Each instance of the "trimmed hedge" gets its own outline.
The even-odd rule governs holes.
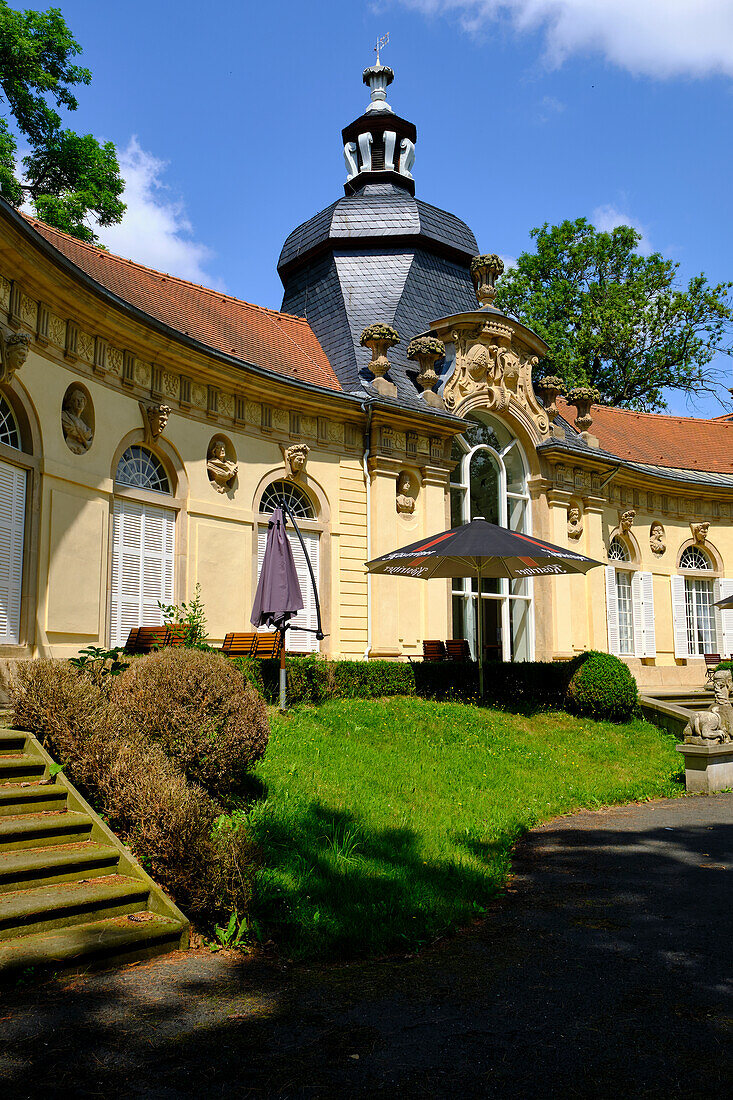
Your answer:
[[[593,651],[569,661],[545,662],[487,662],[484,672],[484,702],[506,710],[571,709],[576,713],[601,718],[624,719],[634,712],[637,698],[636,683],[628,668],[619,658]],[[405,662],[378,660],[368,661],[331,661],[315,655],[304,657],[287,657],[288,704],[318,704],[330,698],[370,698],[394,695],[411,695],[438,700],[451,699],[477,703],[479,696],[478,669],[476,662]],[[260,692],[268,703],[277,704],[279,697],[279,662],[246,658],[235,661],[248,682]]]
[[[569,681],[565,701],[567,710],[578,715],[619,721],[628,719],[636,710],[638,702],[638,692],[636,682],[626,664],[617,657],[596,651],[589,651],[579,662]]]

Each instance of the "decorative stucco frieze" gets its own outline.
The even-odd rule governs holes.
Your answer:
[[[48,331],[49,341],[58,348],[64,349],[66,344],[66,324],[65,320],[52,312],[49,313]]]
[[[205,410],[208,405],[208,392],[207,387],[197,382],[193,382],[191,388],[191,400],[194,407]]]
[[[161,379],[162,390],[165,397],[173,399],[179,396],[180,389],[179,376],[171,372],[163,371]]]
[[[135,381],[137,385],[144,387],[150,386],[151,376],[151,365],[141,360],[137,359],[135,361]]]
[[[122,377],[123,365],[123,354],[121,350],[113,346],[107,346],[107,369],[110,374],[118,377]]]
[[[94,356],[95,342],[93,337],[80,329],[77,334],[76,353],[78,357],[85,362],[91,364],[94,360]]]

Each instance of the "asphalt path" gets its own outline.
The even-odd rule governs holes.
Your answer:
[[[186,1098],[292,1097],[297,1098],[407,1097],[555,1098],[725,1098],[733,1093],[733,794],[660,801],[568,816],[533,831],[517,848],[512,881],[481,923],[415,957],[372,960],[345,966],[311,967],[199,950],[110,972],[73,976],[0,993],[0,1096],[5,1100],[27,1097]]]

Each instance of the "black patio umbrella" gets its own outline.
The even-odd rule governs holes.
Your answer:
[[[715,606],[723,610],[733,609],[733,595],[724,598],[714,603],[714,607]]]
[[[285,520],[282,507],[278,504],[270,517],[265,551],[251,616],[251,622],[255,627],[272,626],[282,634],[280,677],[280,707],[285,710],[286,673],[284,656],[285,652],[285,631],[292,616],[305,608],[291,546],[285,530]]]
[[[424,579],[461,577],[476,577],[478,585],[477,626],[480,695],[483,696],[483,635],[480,607],[481,581],[486,578],[505,578],[516,579],[584,573],[601,563],[572,551],[491,523],[481,517],[476,517],[470,523],[429,537],[381,556],[367,563],[368,572]]]

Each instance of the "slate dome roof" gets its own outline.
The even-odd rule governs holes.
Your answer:
[[[284,243],[278,263],[278,270],[283,276],[291,266],[329,247],[349,248],[349,244],[361,248],[370,241],[392,246],[412,241],[460,263],[469,261],[479,250],[471,229],[458,217],[416,198],[403,188],[391,183],[369,183],[355,193],[341,198],[294,229]]]

